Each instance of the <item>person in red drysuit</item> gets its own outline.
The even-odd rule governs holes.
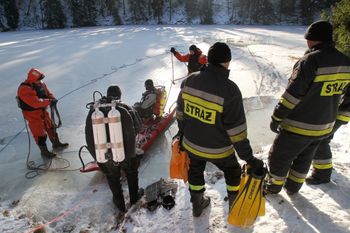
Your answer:
[[[56,154],[48,150],[46,143],[47,135],[51,141],[53,149],[59,149],[67,147],[69,143],[62,143],[60,142],[57,134],[54,129],[50,116],[47,110],[46,110],[48,106],[57,104],[57,100],[47,87],[41,80],[46,76],[37,69],[33,68],[29,70],[27,78],[24,82],[21,83],[18,89],[17,96],[19,106],[21,109],[24,117],[27,122],[31,132],[34,138],[36,143],[39,147],[42,155],[48,157],[54,157]]]

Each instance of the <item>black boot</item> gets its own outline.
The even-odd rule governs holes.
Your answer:
[[[126,212],[126,210],[124,198],[125,197],[121,196],[119,198],[115,196],[113,196],[113,202],[121,212]]]
[[[204,192],[190,192],[192,205],[192,212],[194,217],[199,217],[204,209],[210,204],[210,197],[208,197],[204,196]]]
[[[308,177],[305,180],[305,182],[309,185],[319,185],[324,183],[328,183],[330,182],[330,178],[328,177],[320,178],[312,176]]]
[[[229,208],[229,212],[231,211],[232,205],[234,202],[238,194],[238,191],[228,191],[228,200]]]
[[[53,149],[62,149],[68,147],[69,145],[68,143],[64,143],[60,142],[58,136],[56,132],[54,139],[52,141],[52,145]]]
[[[41,151],[41,155],[46,157],[51,158],[56,156],[56,154],[49,151],[46,145],[39,145],[40,151]]]

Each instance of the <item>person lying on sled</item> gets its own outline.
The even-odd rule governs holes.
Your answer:
[[[156,103],[157,99],[157,97],[156,88],[155,88],[152,80],[151,79],[147,79],[145,82],[145,88],[146,90],[142,95],[141,101],[134,104],[134,106],[133,106],[135,109],[139,114],[141,118],[145,120],[151,118],[153,114],[153,108]]]

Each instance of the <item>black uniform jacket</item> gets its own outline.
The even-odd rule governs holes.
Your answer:
[[[176,113],[179,129],[183,134],[183,139],[182,144],[187,151],[194,155],[204,159],[217,161],[234,155],[234,150],[236,150],[241,159],[247,160],[252,158],[252,150],[247,135],[247,128],[244,110],[241,93],[238,87],[233,81],[229,80],[229,70],[222,67],[209,64],[200,71],[192,74],[182,83],[182,89],[178,96]]]

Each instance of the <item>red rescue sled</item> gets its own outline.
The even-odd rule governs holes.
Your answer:
[[[140,131],[136,136],[136,145],[138,153],[139,155],[141,150],[144,154],[149,149],[156,139],[160,133],[162,133],[165,129],[169,127],[174,120],[174,117],[176,109],[175,107],[170,108],[170,112],[163,114],[163,116],[159,118],[153,118],[144,122]],[[96,161],[89,162],[85,165],[80,156],[81,163],[82,161],[83,167],[79,171],[83,173],[89,172],[96,171],[100,170],[99,166],[98,166]]]

